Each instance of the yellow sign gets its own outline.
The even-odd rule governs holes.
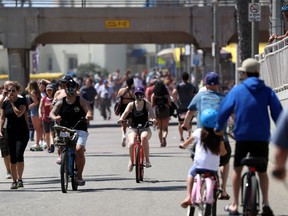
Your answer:
[[[130,21],[128,20],[106,20],[105,23],[105,28],[130,28]]]

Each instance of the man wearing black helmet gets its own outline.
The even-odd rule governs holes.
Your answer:
[[[283,39],[288,36],[288,31],[285,31],[287,32],[283,35],[279,35],[279,36],[276,34],[275,33],[270,36],[268,40],[268,43],[271,44],[274,40],[279,41]],[[282,5],[281,11],[283,15],[284,19],[285,23],[286,22],[288,21],[288,5],[284,5],[283,7]]]
[[[147,126],[146,123],[150,118],[155,126],[157,123],[154,112],[151,105],[148,101],[144,99],[145,92],[143,87],[139,87],[135,88],[134,94],[135,96],[135,101],[129,103],[120,118],[118,122],[123,123],[123,119],[124,121],[130,112],[131,116],[131,126],[132,130],[129,132],[128,137],[129,149],[130,159],[128,165],[128,170],[130,173],[133,169],[133,157],[134,141],[136,137],[137,133],[137,129],[136,129],[139,124],[143,126],[140,130],[141,136],[141,141],[143,146],[145,158],[146,160],[145,164],[146,168],[151,167],[149,156],[149,140],[152,134],[148,124]]]
[[[75,126],[76,131],[79,136],[76,146],[76,150],[77,158],[76,160],[78,172],[78,185],[81,186],[85,185],[85,182],[82,177],[82,173],[84,168],[85,162],[85,157],[84,155],[86,143],[88,135],[87,128],[87,122],[81,122],[77,123],[80,119],[84,118],[88,121],[93,119],[92,111],[88,101],[77,95],[77,83],[73,79],[69,79],[66,83],[65,92],[66,92],[66,96],[56,102],[50,113],[50,117],[62,126],[66,127],[71,128]]]

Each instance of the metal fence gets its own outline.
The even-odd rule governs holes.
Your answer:
[[[212,5],[213,0],[0,0],[0,7],[181,7],[202,6]],[[218,0],[218,6],[234,6],[237,0]],[[271,0],[260,0],[259,2],[263,5],[269,5]]]
[[[287,70],[288,66],[288,38],[284,38],[284,39],[280,41],[273,44],[269,45],[264,48],[264,52],[256,56],[256,58],[260,61],[261,65],[261,76],[265,81],[265,83],[275,89],[276,92],[279,92],[288,89],[288,74]]]

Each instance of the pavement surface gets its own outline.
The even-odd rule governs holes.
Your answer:
[[[96,111],[95,118],[91,123],[87,145],[86,158],[86,164],[83,176],[86,181],[86,185],[73,192],[70,185],[66,194],[61,193],[59,167],[56,163],[57,153],[48,154],[47,151],[39,152],[29,152],[29,146],[34,142],[29,142],[25,154],[25,168],[23,178],[25,188],[10,190],[11,180],[4,179],[5,175],[4,163],[0,163],[0,215],[11,216],[26,215],[24,216],[53,215],[72,216],[76,215],[95,216],[131,216],[175,216],[186,215],[186,209],[179,207],[186,194],[186,180],[187,172],[191,165],[191,161],[189,151],[179,149],[179,137],[176,124],[177,120],[173,118],[169,130],[166,148],[161,148],[155,130],[150,141],[150,153],[152,167],[145,170],[144,182],[137,184],[135,180],[135,172],[127,172],[128,154],[128,148],[121,147],[121,132],[116,123],[118,118],[113,115],[111,120],[103,120]],[[273,208],[275,215],[288,215],[287,204],[287,196],[288,188],[271,177],[269,194],[271,207]],[[231,203],[231,199],[217,202],[217,215],[229,215],[223,210],[225,205]],[[227,189],[228,193],[232,196],[231,174],[230,170]],[[273,150],[271,147],[271,158],[268,169],[270,175],[273,164],[272,156]],[[233,157],[230,166],[232,170]],[[230,142],[233,150],[234,143]]]

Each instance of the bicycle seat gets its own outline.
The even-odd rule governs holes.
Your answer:
[[[242,158],[241,163],[242,165],[251,166],[249,167],[253,166],[262,165],[267,163],[267,160],[265,158],[257,157],[245,157],[247,158]]]

